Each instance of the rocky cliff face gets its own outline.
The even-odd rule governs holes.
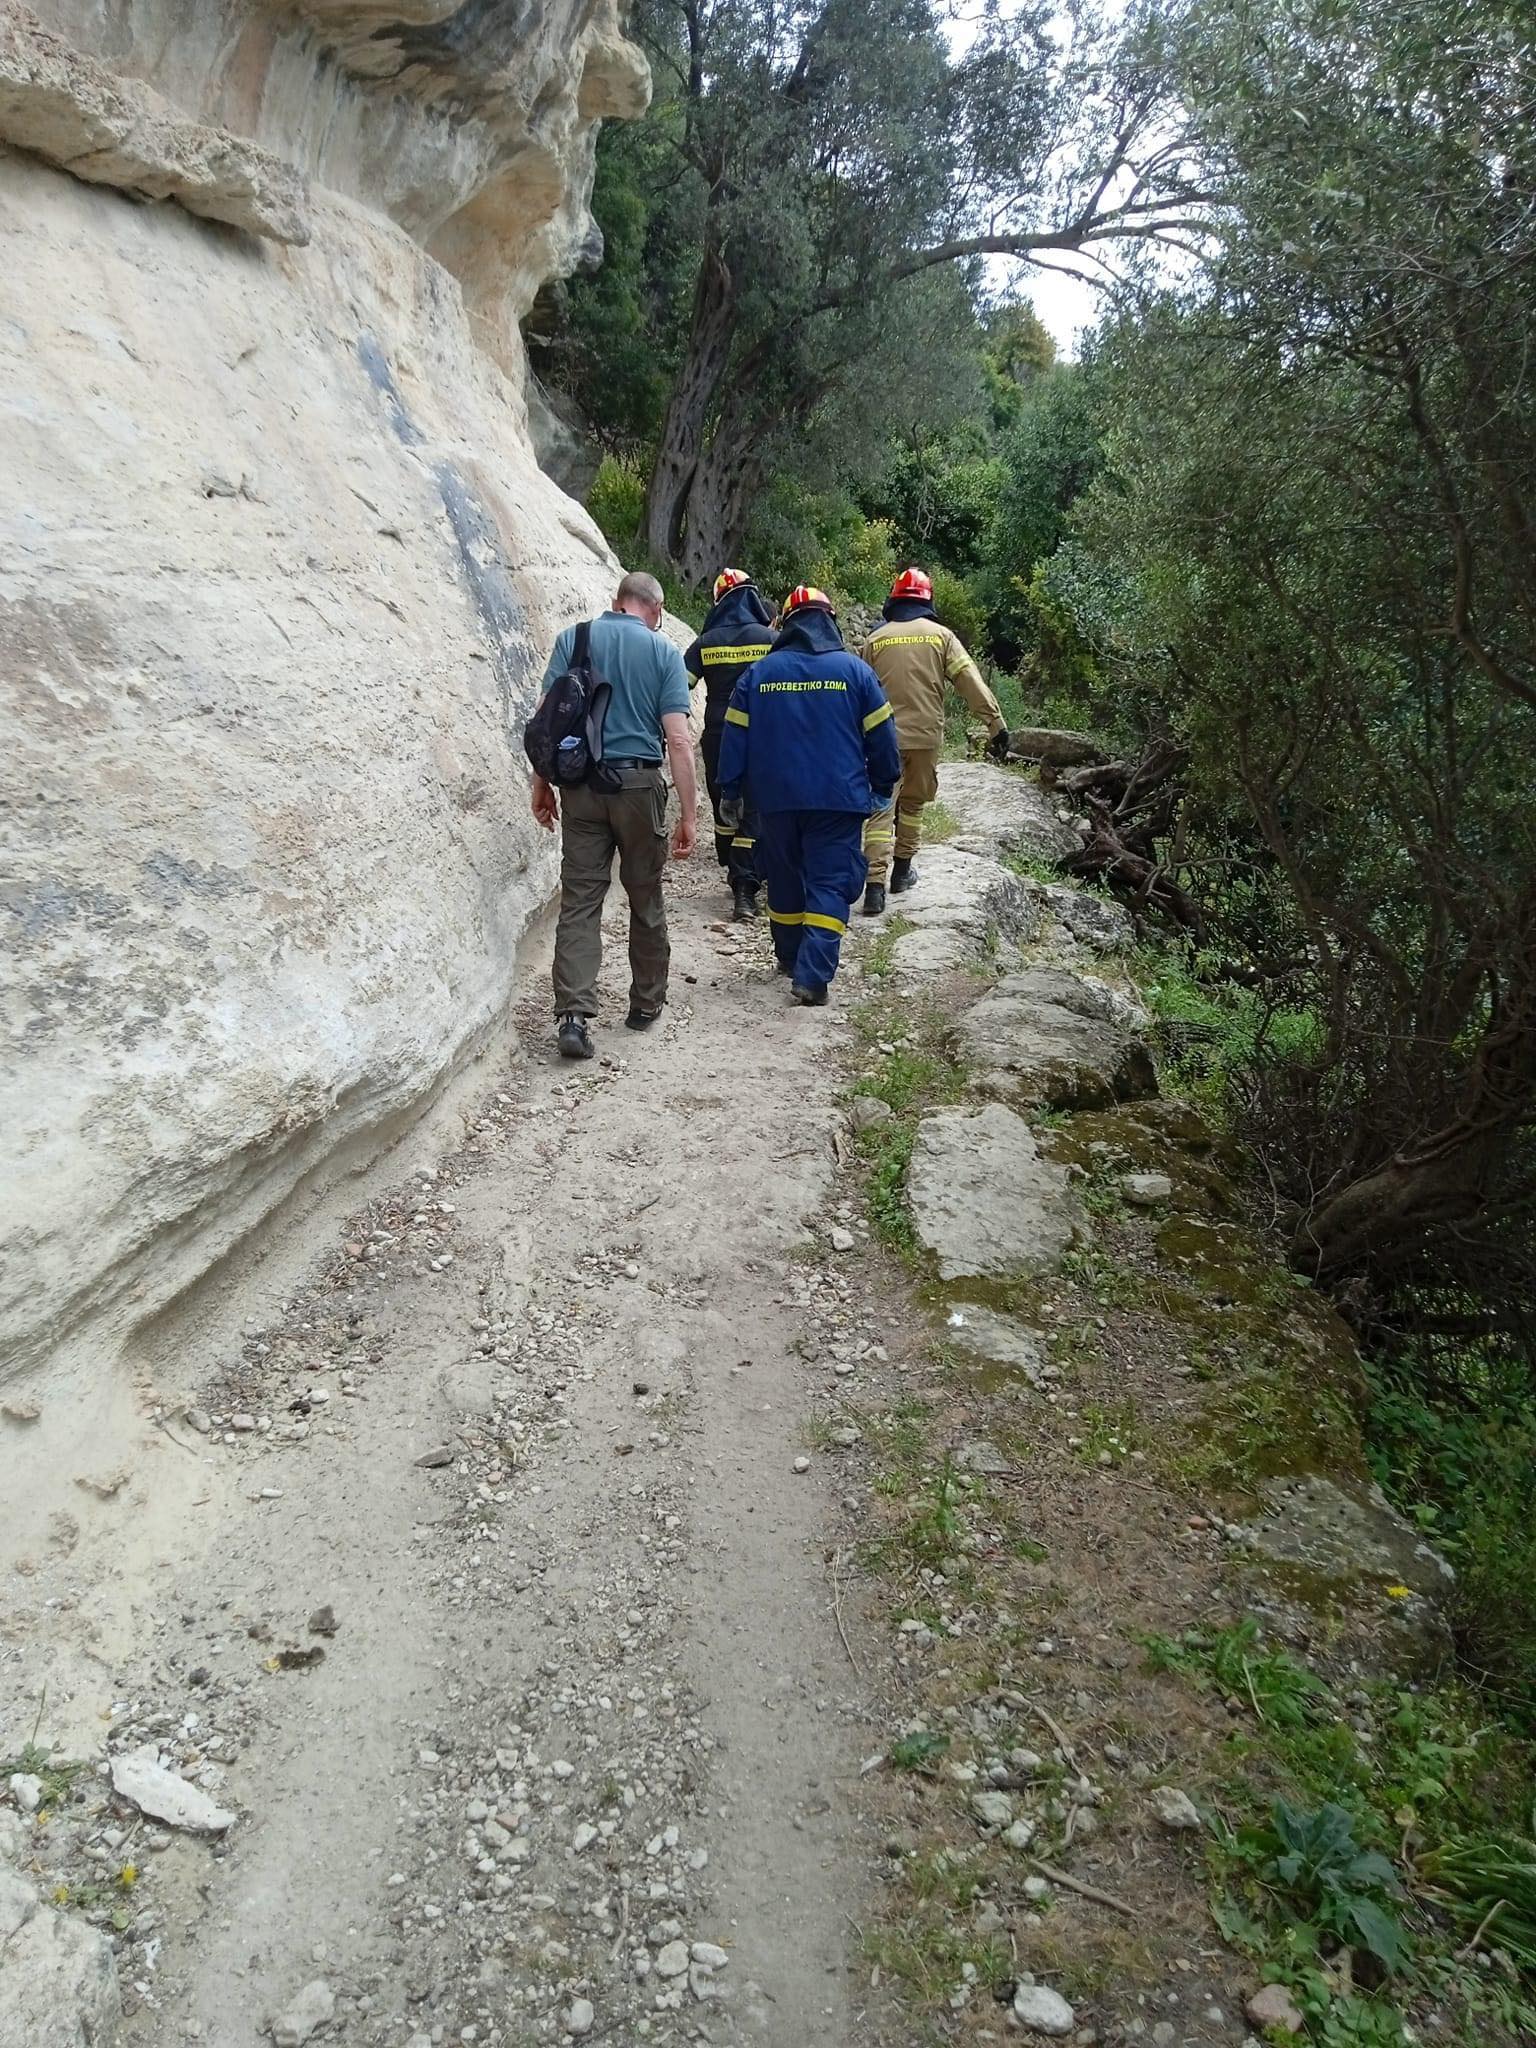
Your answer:
[[[0,683],[5,731],[5,1209],[0,1221],[0,1373],[39,1358],[72,1332],[116,1338],[183,1290],[341,1144],[376,1142],[477,1046],[506,1003],[519,936],[552,887],[555,848],[528,819],[519,731],[553,628],[610,591],[615,566],[596,528],[538,471],[529,442],[518,321],[543,279],[583,257],[596,123],[642,110],[649,79],[609,0],[300,0],[59,0],[36,11],[0,0]]]

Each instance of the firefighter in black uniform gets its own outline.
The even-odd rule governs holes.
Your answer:
[[[747,808],[738,825],[728,826],[721,820],[718,765],[725,714],[737,681],[749,666],[769,653],[771,644],[770,613],[751,578],[742,570],[727,567],[718,575],[713,588],[714,602],[700,633],[683,656],[688,673],[704,682],[706,691],[705,723],[701,743],[707,788],[714,815],[716,854],[732,892],[735,918],[745,920],[757,916],[758,865],[756,852],[757,818],[748,791]]]

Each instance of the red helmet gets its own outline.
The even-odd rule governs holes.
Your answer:
[[[784,618],[803,608],[819,608],[831,613],[835,611],[832,602],[825,592],[816,587],[802,584],[791,591],[784,604],[782,614]]]
[[[720,572],[713,585],[713,598],[716,602],[732,589],[747,585],[753,580],[746,572],[736,568],[728,567]]]
[[[933,596],[933,587],[931,579],[927,574],[917,568],[907,568],[899,574],[892,586],[890,596],[892,600],[909,599],[931,603]]]

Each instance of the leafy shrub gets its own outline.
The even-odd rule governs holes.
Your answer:
[[[1237,1855],[1254,1866],[1261,1883],[1283,1891],[1312,1921],[1350,1948],[1364,1948],[1389,1971],[1397,1969],[1407,1956],[1407,1937],[1389,1902],[1401,1896],[1402,1888],[1391,1863],[1378,1851],[1362,1848],[1355,1838],[1353,1818],[1332,1801],[1309,1813],[1278,1799],[1273,1808],[1270,1826],[1240,1829],[1235,1844]]]
[[[604,455],[587,497],[587,509],[615,551],[622,556],[633,550],[641,530],[644,514],[646,479],[641,463],[635,457]]]
[[[980,659],[986,641],[986,622],[983,609],[970,583],[964,578],[942,568],[933,571],[935,609],[941,622],[957,633],[970,651]]]

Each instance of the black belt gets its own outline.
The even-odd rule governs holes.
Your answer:
[[[604,756],[603,765],[622,770],[636,770],[650,768],[661,768],[661,757],[636,758],[612,757]]]

